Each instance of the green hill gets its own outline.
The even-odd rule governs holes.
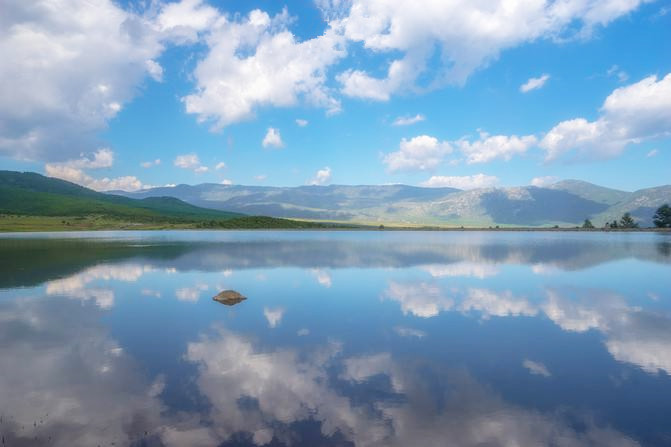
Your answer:
[[[244,214],[201,208],[171,197],[156,197],[141,199],[135,199],[97,192],[63,180],[43,176],[39,174],[26,172],[0,171],[0,214],[38,216],[51,216],[74,217],[96,215],[139,222],[188,222],[229,219],[243,216]]]

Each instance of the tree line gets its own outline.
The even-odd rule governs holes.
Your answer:
[[[671,206],[668,204],[664,204],[658,208],[653,216],[653,224],[658,228],[671,228]],[[635,221],[629,212],[625,212],[619,220],[615,220],[608,222],[604,225],[604,228],[612,229],[616,229],[620,228],[625,229],[639,228],[639,224]],[[589,219],[586,218],[582,226],[583,229],[594,229],[595,227]]]

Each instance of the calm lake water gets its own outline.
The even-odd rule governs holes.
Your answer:
[[[0,431],[4,445],[105,446],[261,446],[488,446],[671,445],[671,235],[646,233],[458,232],[199,232],[119,232],[0,235]],[[231,307],[211,300],[225,288],[236,290],[249,298]]]

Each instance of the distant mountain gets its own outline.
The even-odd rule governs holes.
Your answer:
[[[40,216],[71,216],[100,215],[116,218],[138,221],[195,221],[229,219],[242,216],[241,214],[201,208],[187,203],[175,197],[156,195],[142,199],[138,199],[97,192],[73,183],[28,172],[0,171],[0,214]]]
[[[547,187],[550,189],[565,191],[588,200],[609,205],[613,205],[626,199],[630,193],[625,191],[608,188],[592,184],[588,182],[577,180],[562,180]]]
[[[414,225],[432,225],[443,224],[473,226],[490,226],[497,225],[526,226],[579,225],[586,218],[590,218],[596,226],[601,226],[607,221],[620,218],[624,212],[631,212],[642,226],[651,226],[652,215],[657,207],[671,201],[671,185],[631,192],[621,191],[575,180],[565,180],[546,187],[529,186],[504,188],[486,188],[464,191],[452,188],[427,188],[402,185],[360,186],[326,186],[274,187],[207,184],[157,188],[130,193],[119,191],[115,193],[139,199],[160,196],[172,196],[196,206],[252,214],[260,214],[278,217],[328,220],[363,223],[392,223]]]

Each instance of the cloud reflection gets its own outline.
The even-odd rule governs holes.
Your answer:
[[[616,294],[593,290],[573,291],[578,296],[570,298],[558,289],[546,289],[544,299],[537,303],[522,297],[516,297],[511,291],[497,291],[479,288],[457,289],[453,288],[446,290],[437,284],[418,282],[402,283],[391,281],[382,297],[398,302],[403,313],[425,318],[434,317],[441,312],[449,311],[475,314],[486,320],[493,317],[532,316],[543,315],[565,331],[580,332],[595,330],[603,335],[606,349],[616,360],[636,365],[650,373],[661,371],[671,374],[671,314],[657,311],[650,311],[628,305],[623,297]]]
[[[0,303],[0,399],[3,417],[2,428],[3,444],[17,446],[49,445],[60,446],[120,445],[128,445],[137,440],[155,437],[160,426],[163,406],[157,397],[163,389],[163,381],[159,378],[149,382],[140,375],[136,364],[115,341],[110,338],[99,322],[100,310],[93,306],[83,305],[59,298],[24,298]]]
[[[461,446],[502,445],[636,446],[636,442],[611,428],[598,426],[586,419],[579,424],[580,430],[555,413],[548,414],[523,408],[509,403],[462,371],[439,370],[430,376],[446,383],[428,382],[424,366],[394,358],[388,351],[345,358],[338,344],[325,345],[320,351],[303,354],[289,348],[259,349],[248,338],[220,328],[214,335],[189,344],[187,359],[199,366],[197,385],[212,405],[208,416],[214,423],[207,434],[202,427],[184,428],[179,435],[179,442],[192,444],[192,438],[217,444],[230,439],[235,433],[244,432],[255,445],[264,445],[275,439],[283,444],[301,445],[300,434],[291,430],[292,424],[303,421],[319,421],[323,438],[319,445],[346,445],[338,436],[357,446],[372,446],[445,445],[445,441]],[[387,389],[375,387],[379,390],[364,401],[350,397],[334,386],[339,381],[349,382],[353,393],[368,386],[368,382],[377,377],[385,378],[389,384]],[[341,371],[335,379],[331,373],[335,370]]]

